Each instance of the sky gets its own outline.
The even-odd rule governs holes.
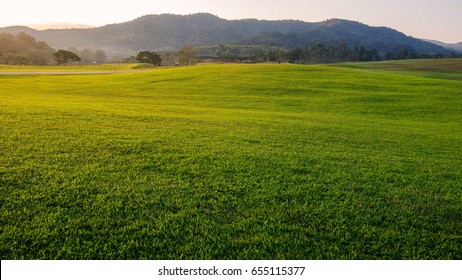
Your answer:
[[[294,19],[312,22],[317,22],[333,18],[340,18],[358,21],[373,26],[387,26],[417,38],[432,39],[448,43],[462,42],[462,0],[282,0],[166,0],[162,1],[148,0],[75,0],[71,1],[63,0],[1,0],[0,7],[0,26],[23,25],[42,23],[59,23],[66,22],[98,26],[129,21],[144,15],[165,13],[178,14],[190,14],[200,12],[207,12],[226,19],[235,19],[250,18],[274,20],[285,19]]]

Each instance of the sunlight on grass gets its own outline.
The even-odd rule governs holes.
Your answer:
[[[120,63],[114,64],[106,64],[84,65],[61,65],[39,66],[32,65],[28,66],[20,65],[22,66],[8,65],[4,65],[0,64],[0,72],[55,72],[78,71],[101,71],[106,70],[104,71],[125,70],[130,70],[137,66],[137,64],[128,64],[124,63],[118,64]]]
[[[398,71],[370,71],[339,66],[268,65],[207,65],[179,68],[161,68],[147,72],[112,75],[38,76],[0,76],[0,177],[2,213],[1,259],[457,259],[461,259],[462,231],[462,81],[414,75],[404,76]],[[450,75],[462,75],[459,70]]]

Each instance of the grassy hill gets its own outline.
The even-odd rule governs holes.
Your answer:
[[[413,66],[389,67],[372,64],[347,64],[323,66],[277,65],[207,65],[179,68],[161,68],[149,72],[111,75],[86,75],[0,76],[0,155],[1,220],[0,255],[2,259],[461,259],[462,233],[462,91],[460,60],[447,60],[450,70],[441,63],[432,72],[412,69],[430,61],[413,61]]]

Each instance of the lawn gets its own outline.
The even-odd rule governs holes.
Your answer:
[[[0,64],[0,72],[36,72],[73,72],[80,71],[84,72],[103,71],[108,71],[112,72],[122,70],[130,70],[139,66],[143,66],[140,64],[133,64],[121,63],[116,64],[105,64],[83,65],[60,65],[38,66],[32,65],[28,66],[6,65]]]
[[[1,220],[0,259],[462,259],[462,71],[455,69],[419,70],[378,67],[374,64],[354,66],[347,64],[310,66],[263,64],[259,65],[207,65],[173,68],[159,68],[148,72],[105,75],[0,75],[0,156]]]

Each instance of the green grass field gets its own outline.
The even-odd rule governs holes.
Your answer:
[[[289,65],[207,65],[178,68],[160,68],[148,72],[107,75],[48,75],[0,76],[0,151],[1,221],[0,259],[462,259],[462,79],[461,60],[445,60],[458,69],[443,66],[422,70],[419,65],[441,65],[443,60],[431,61],[412,61],[398,67],[387,64]]]
[[[106,64],[84,65],[61,65],[39,66],[33,66],[35,65],[27,66],[5,65],[0,65],[0,72],[42,72],[65,72],[80,71],[84,72],[101,71],[109,71],[111,72],[119,70],[130,70],[137,67],[139,64],[127,64]]]

